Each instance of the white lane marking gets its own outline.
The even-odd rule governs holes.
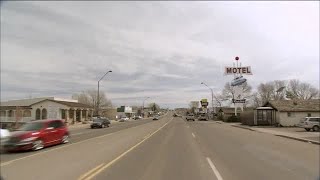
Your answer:
[[[173,118],[167,122],[162,126],[152,133],[147,136],[146,138],[139,142],[135,145],[133,146],[129,149],[117,157],[107,164],[103,166],[97,170],[92,173],[91,175],[86,177],[85,180],[89,180],[91,179],[100,173],[104,170],[109,167],[124,156],[133,150],[145,141],[150,138],[156,133],[162,129],[168,124],[172,121]],[[80,177],[78,180],[82,180]]]
[[[195,134],[193,133],[192,134],[192,135],[195,139]]]
[[[209,157],[206,158],[210,166],[218,180],[223,180],[223,179],[216,167],[214,165]]]

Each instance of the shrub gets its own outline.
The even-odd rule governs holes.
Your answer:
[[[240,122],[240,118],[237,116],[233,115],[229,117],[228,117],[226,121],[227,122]]]

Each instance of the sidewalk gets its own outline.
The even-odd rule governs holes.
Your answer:
[[[302,128],[291,127],[289,128],[283,127],[285,128],[275,127],[266,127],[252,126],[243,125],[240,123],[225,123],[223,124],[228,124],[234,127],[236,127],[258,132],[272,134],[276,136],[292,139],[305,142],[316,144],[320,145],[320,132],[308,132],[306,131]]]

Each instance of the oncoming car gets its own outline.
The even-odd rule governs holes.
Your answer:
[[[69,142],[69,132],[63,120],[36,120],[38,121],[33,121],[25,124],[21,127],[15,131],[11,132],[11,136],[7,142],[4,146],[5,150],[11,152],[9,151],[32,150],[39,150],[45,147],[58,144],[67,143]]]

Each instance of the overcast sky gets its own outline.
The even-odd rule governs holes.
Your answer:
[[[261,82],[296,78],[319,87],[319,2],[278,2],[185,2],[110,2],[106,1],[90,2],[79,1],[65,2],[5,2],[1,1],[1,101],[31,97],[51,96],[70,98],[73,93],[78,93],[84,90],[97,88],[97,81],[108,70],[114,71],[99,83],[101,92],[105,92],[115,105],[141,105],[143,97],[152,97],[146,103],[155,102],[168,107],[187,106],[190,101],[211,97],[209,89],[199,83],[203,81],[217,92],[221,91],[225,83],[231,80],[233,76],[223,76],[224,66],[232,66],[235,56],[239,56],[243,66],[251,66],[253,75],[247,76],[249,84],[255,88]]]

